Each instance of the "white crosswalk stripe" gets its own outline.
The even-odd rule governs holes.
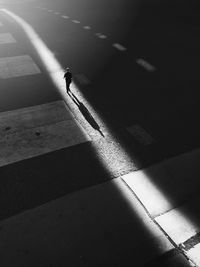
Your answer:
[[[28,55],[20,55],[22,56],[18,56],[10,57],[0,58],[0,79],[5,79],[22,76],[38,74],[42,72],[40,70],[39,68],[35,63],[32,58]]]
[[[0,113],[0,166],[6,165],[18,161],[44,154],[53,151],[90,141],[89,136],[84,131],[76,122],[74,118],[63,101],[56,101],[50,103],[21,109],[17,110]]]
[[[14,37],[9,33],[0,33],[0,44],[17,43],[16,42],[16,41]]]

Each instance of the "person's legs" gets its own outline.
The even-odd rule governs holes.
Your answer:
[[[66,83],[66,89],[68,94],[70,90],[70,89],[69,85],[70,87],[70,83]]]

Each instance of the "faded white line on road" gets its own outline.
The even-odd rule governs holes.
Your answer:
[[[22,56],[18,56],[10,57],[0,58],[0,79],[6,79],[14,77],[18,77],[22,76],[33,75],[41,73],[41,72],[38,66],[37,66],[29,55],[20,55]]]
[[[16,41],[14,37],[9,33],[1,33],[0,36],[0,44],[15,43],[16,43]]]
[[[140,58],[136,60],[136,63],[143,67],[145,69],[150,72],[152,72],[156,71],[156,68],[145,60],[141,58]]]
[[[99,38],[102,39],[106,39],[108,37],[106,35],[99,33],[94,34]]]
[[[91,30],[91,27],[89,26],[84,26],[82,27],[86,30]]]
[[[121,51],[125,51],[128,49],[122,45],[118,43],[114,43],[112,46]]]
[[[79,24],[81,22],[77,20],[72,20],[73,23]]]
[[[140,143],[145,146],[152,144],[155,140],[153,138],[146,130],[139,125],[137,124],[134,125],[127,128],[128,132]]]
[[[91,141],[89,137],[83,132],[81,127],[78,125],[73,116],[63,101],[57,101],[46,104],[0,113],[0,166],[6,165],[15,162],[30,158],[57,150],[69,147],[86,142]]]
[[[67,19],[69,19],[69,16],[65,15],[63,15],[62,18]]]
[[[0,21],[0,27],[4,26],[3,25]]]
[[[53,12],[53,10],[48,10],[48,12]]]
[[[58,15],[60,14],[60,12],[56,12],[53,14]]]
[[[83,74],[77,74],[75,75],[74,76],[75,80],[80,84],[83,85],[87,85],[91,83],[89,79]]]

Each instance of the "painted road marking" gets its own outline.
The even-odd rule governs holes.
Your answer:
[[[14,37],[9,33],[0,33],[0,44],[15,43],[16,43],[16,41]]]
[[[41,73],[41,72],[38,66],[37,66],[29,55],[21,55],[23,56],[18,56],[10,57],[0,58],[0,79],[5,79],[9,78],[22,76],[33,75]]]
[[[69,19],[69,16],[65,15],[63,15],[62,18],[67,19]]]
[[[128,49],[122,45],[118,43],[114,43],[112,46],[121,51],[125,51]]]
[[[4,26],[3,25],[0,21],[0,27]]]
[[[58,15],[60,14],[60,12],[56,12],[53,14]]]
[[[91,27],[89,26],[84,26],[82,27],[86,30],[91,30]]]
[[[150,134],[143,128],[139,125],[135,124],[137,125],[135,125],[128,127],[127,128],[128,132],[140,143],[145,146],[152,144],[154,141],[154,140]]]
[[[91,83],[89,79],[83,74],[76,74],[75,76],[74,74],[75,80],[77,80],[78,83],[83,85],[87,85]]]
[[[15,162],[30,158],[57,150],[69,147],[90,141],[90,138],[78,124],[67,107],[64,101],[56,101],[50,103],[6,112],[0,113],[0,166],[6,165]]]
[[[106,35],[99,33],[94,34],[101,39],[106,39],[108,37]]]
[[[81,22],[77,20],[72,20],[73,23],[79,24]]]
[[[137,59],[136,62],[138,64],[148,71],[151,72],[157,71],[156,70],[156,68],[145,60],[141,58],[139,59]]]

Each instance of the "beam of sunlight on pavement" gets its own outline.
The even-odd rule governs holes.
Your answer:
[[[6,9],[0,9],[5,13],[13,18],[23,29],[29,38],[37,52],[55,86],[59,90],[60,94],[67,104],[69,108],[73,112],[74,116],[78,121],[89,133],[92,139],[92,143],[98,156],[100,160],[104,166],[108,171],[112,177],[118,177],[124,174],[134,170],[137,168],[137,160],[130,157],[128,153],[125,149],[119,142],[107,125],[100,116],[96,113],[94,109],[87,101],[76,85],[73,83],[71,88],[74,94],[80,103],[84,102],[87,107],[96,121],[97,121],[103,135],[102,135],[97,131],[91,128],[91,127],[88,123],[82,122],[84,121],[76,105],[74,105],[73,100],[66,93],[65,84],[63,80],[63,75],[64,73],[63,68],[57,60],[54,55],[47,46],[41,39],[31,26],[21,18],[12,12]],[[153,190],[157,192],[157,196],[159,195],[165,205],[170,205],[169,200],[164,197],[157,187],[155,189],[153,184],[151,184],[150,178],[147,174],[145,185],[149,184],[148,185],[149,190]],[[130,199],[120,184],[116,185],[123,196],[129,202]],[[130,202],[130,206],[134,211],[134,203]],[[125,173],[122,171],[125,170]]]

